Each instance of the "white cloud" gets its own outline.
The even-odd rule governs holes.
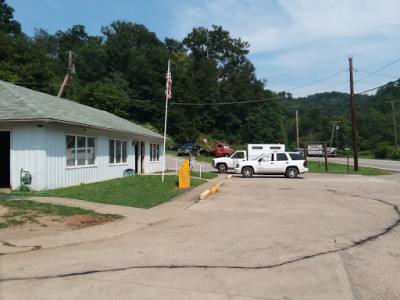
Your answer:
[[[295,1],[291,0],[257,1],[246,0],[242,1],[228,0],[186,2],[179,6],[177,17],[177,29],[183,36],[190,32],[193,26],[202,26],[209,27],[213,24],[222,26],[231,33],[232,37],[238,37],[250,42],[252,53],[270,51],[294,47],[323,39],[332,38],[363,36],[374,34],[388,35],[397,33],[400,22],[398,15],[400,8],[400,1],[396,0],[371,1],[365,0],[326,0],[322,1],[310,0]]]
[[[256,67],[257,76],[268,80],[267,87],[273,90],[289,90],[330,76],[348,68],[348,56],[354,56],[354,67],[371,72],[399,57],[400,39],[398,32],[400,28],[400,0],[383,0],[379,1],[367,0],[274,0],[267,1],[257,0],[198,0],[180,3],[176,21],[175,33],[179,32],[179,39],[185,37],[193,27],[203,26],[209,28],[214,24],[220,25],[231,34],[232,38],[239,38],[250,43],[251,60]],[[302,89],[293,90],[294,96],[332,90],[347,91],[348,73]],[[389,75],[400,77],[400,62],[387,71]],[[387,82],[388,78],[372,78],[370,86],[374,87]],[[364,76],[360,73],[355,76]]]

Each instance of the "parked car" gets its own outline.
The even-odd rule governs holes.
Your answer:
[[[337,156],[336,149],[337,151],[337,148],[331,147],[327,147],[326,152],[328,157],[333,157]]]
[[[294,147],[293,152],[297,152],[304,156],[304,149],[302,148],[295,148]]]
[[[178,145],[170,145],[166,148],[169,150],[177,151],[179,147]]]
[[[249,144],[247,150],[238,150],[229,157],[221,157],[213,159],[212,163],[212,167],[218,169],[218,172],[224,173],[231,169],[234,169],[238,161],[250,160],[255,159],[262,154],[266,153],[281,152],[285,151],[285,144]]]
[[[268,175],[281,174],[288,178],[296,178],[299,174],[308,172],[307,164],[303,157],[300,153],[296,152],[278,152],[276,153],[267,153],[262,155],[258,158],[254,160],[250,160],[237,162],[234,170],[236,174],[241,174],[245,177],[248,178],[253,176],[253,174],[266,174]]]
[[[189,155],[191,151],[194,155],[198,155],[199,151],[201,150],[201,146],[197,144],[193,143],[185,143],[185,144],[178,148],[178,156],[185,155]]]

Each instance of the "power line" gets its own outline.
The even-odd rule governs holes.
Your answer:
[[[391,65],[396,63],[400,61],[400,57],[399,59],[397,59],[375,71],[360,79],[355,82],[356,83],[364,79],[376,74],[380,71],[390,66]]]
[[[97,96],[101,96],[113,99],[122,100],[126,100],[136,102],[144,102],[153,103],[156,101],[154,100],[145,100],[129,98],[122,98],[114,96],[112,96],[100,93],[88,92],[78,90],[74,89],[74,92],[77,94],[91,94]],[[25,85],[30,86],[28,85],[44,86],[48,86],[59,87],[59,85],[53,84],[39,83],[19,82],[11,82],[14,84],[21,85]],[[158,103],[162,104],[165,102],[160,102]],[[74,87],[72,84],[71,87]]]
[[[30,85],[43,86],[50,86],[59,87],[59,85],[55,84],[42,83],[38,83],[22,82],[10,82],[10,83],[23,86],[24,85],[28,85],[26,86]]]
[[[285,97],[280,96],[278,97],[269,98],[253,100],[248,100],[232,102],[222,102],[200,103],[188,103],[174,102],[170,102],[171,105],[194,106],[199,106],[206,105],[204,106],[221,105],[243,104],[250,103],[263,102],[267,101],[281,99]],[[127,100],[133,102],[162,104],[165,102],[155,102],[155,100],[145,100],[129,98],[122,98],[115,96],[110,96],[105,94],[92,92],[87,92],[76,90],[75,91],[76,94],[91,94],[97,96],[101,96],[106,97],[111,99],[122,100]],[[27,85],[57,86],[58,88],[58,85],[51,84],[35,83],[28,83],[16,82],[16,84]]]
[[[373,88],[356,94],[354,95],[360,95],[374,90],[387,86],[391,84],[393,84],[393,82],[389,82],[389,83]]]
[[[343,81],[328,85],[329,86],[324,86],[319,89],[323,90],[325,93],[328,88],[336,86],[337,86],[339,90],[339,88],[346,85],[346,88],[345,88],[340,91],[336,91],[339,93],[343,93],[348,89],[347,84],[348,86],[348,80],[345,81]],[[312,94],[317,94],[317,92],[311,90],[310,89],[309,94],[314,93]],[[323,93],[322,91],[321,93]]]
[[[367,73],[368,74],[375,75],[388,78],[397,79],[397,77],[396,76],[386,75],[388,74],[383,74],[375,73],[359,69],[356,69],[357,72]]]
[[[239,101],[231,102],[222,102],[202,103],[188,103],[176,102],[172,102],[169,104],[174,105],[193,106],[201,106],[206,105],[204,106],[223,105],[242,104],[250,103],[263,102],[269,101],[272,100],[282,99],[285,97],[280,96],[278,97],[268,98],[264,99],[252,100]]]
[[[288,90],[288,91],[292,91],[293,90],[298,89],[312,85],[313,85],[320,82],[330,79],[337,76],[342,73],[347,72],[347,69],[346,69],[344,70],[343,70],[339,72],[327,77],[310,83],[302,85],[303,86],[296,87]]]

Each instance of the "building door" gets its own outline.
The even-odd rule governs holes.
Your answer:
[[[135,170],[136,174],[140,174],[140,164],[139,166],[140,160],[139,161],[140,156],[140,152],[139,151],[141,142],[140,141],[136,141],[135,144]]]
[[[0,188],[9,188],[10,186],[10,131],[0,131]]]
[[[144,174],[145,172],[145,165],[144,161],[145,157],[145,143],[143,142],[142,141],[141,146],[141,173]]]

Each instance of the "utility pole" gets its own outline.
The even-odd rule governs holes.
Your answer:
[[[332,124],[333,124],[331,137],[330,144],[330,148],[332,148],[334,135],[336,135],[336,141],[337,145],[336,143],[337,148],[339,148],[338,141],[338,126],[337,124],[341,122],[339,121],[333,121]]]
[[[72,51],[69,51],[68,70],[67,75],[68,73],[67,88],[67,99],[70,99],[71,93],[71,78],[72,62]]]
[[[355,112],[354,91],[353,72],[353,68],[352,57],[349,58],[350,72],[350,95],[351,105],[352,125],[353,143],[354,163],[354,171],[357,172],[358,170],[358,157],[357,140],[356,121],[355,116]]]
[[[395,115],[394,102],[396,101],[384,101],[387,103],[391,103],[393,116],[394,135],[395,143],[395,147],[396,155],[398,155],[398,151],[397,134],[397,128],[396,124]]]
[[[72,67],[73,69],[72,60],[72,51],[68,51],[69,58],[68,61],[68,66],[67,73],[61,87],[57,96],[57,97],[61,97],[65,87],[66,84],[67,86],[67,99],[70,99],[71,93],[71,87],[70,83],[71,81]]]
[[[296,135],[297,147],[297,151],[300,151],[298,150],[299,148],[299,131],[298,116],[298,112],[296,109]]]

